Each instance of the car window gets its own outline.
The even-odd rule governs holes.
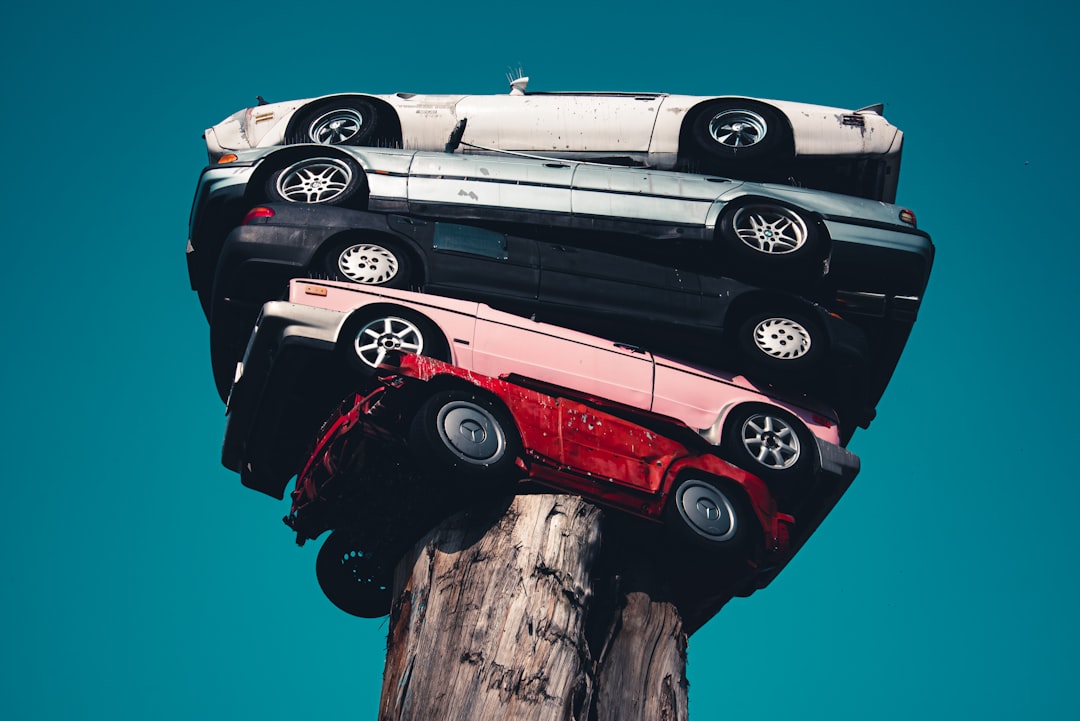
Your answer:
[[[495,232],[475,227],[446,223],[436,223],[433,244],[434,249],[444,251],[452,251],[473,254],[500,260],[507,259],[507,244],[505,235]]]

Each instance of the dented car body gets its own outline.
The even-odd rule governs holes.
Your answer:
[[[351,394],[325,425],[296,480],[288,522],[301,544],[333,529],[316,564],[320,585],[327,597],[342,610],[366,618],[389,613],[394,558],[426,527],[416,508],[403,509],[389,522],[371,508],[371,496],[405,490],[416,473],[429,479],[411,492],[424,498],[443,489],[452,495],[481,492],[488,497],[519,492],[535,482],[559,492],[575,494],[600,505],[662,524],[676,558],[694,558],[692,547],[708,552],[707,564],[727,563],[720,587],[720,605],[731,595],[749,595],[773,580],[849,487],[851,477],[837,478],[795,498],[774,492],[768,483],[718,457],[710,446],[685,426],[597,399],[577,397],[547,386],[490,378],[426,357],[408,354],[383,365],[376,389]],[[692,597],[718,584],[697,577]],[[374,461],[394,457],[389,470]]]

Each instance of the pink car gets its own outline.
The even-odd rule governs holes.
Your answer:
[[[332,282],[297,279],[290,282],[288,301],[266,303],[239,368],[231,395],[222,463],[240,472],[243,484],[281,499],[285,485],[303,462],[302,449],[288,450],[286,438],[297,430],[293,409],[312,405],[316,392],[301,389],[307,383],[329,384],[340,400],[358,373],[371,376],[391,351],[426,355],[492,378],[543,383],[672,419],[692,429],[710,443],[720,447],[723,458],[769,481],[800,486],[822,473],[849,480],[858,472],[858,457],[841,447],[839,421],[834,412],[803,397],[781,397],[738,376],[687,364],[631,346],[504,313],[483,304],[404,291]],[[337,372],[327,358],[343,359],[354,372],[335,387],[331,380]],[[273,407],[284,398],[292,398],[300,405]]]

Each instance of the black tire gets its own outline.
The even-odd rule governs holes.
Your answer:
[[[808,428],[793,415],[782,409],[765,404],[752,403],[735,407],[724,422],[721,441],[725,459],[769,482],[771,487],[776,483],[774,490],[786,492],[800,485],[806,485],[811,477],[816,453],[813,437]]]
[[[677,479],[670,493],[665,510],[665,521],[672,533],[693,545],[727,555],[743,550],[750,535],[750,526],[755,520],[739,493],[712,477],[687,474]]]
[[[338,351],[345,353],[349,366],[370,377],[390,353],[411,353],[430,357],[447,362],[451,360],[447,341],[436,325],[423,315],[409,309],[390,305],[382,305],[371,308],[364,308],[355,312],[346,323],[338,340]]]
[[[364,146],[376,129],[378,115],[374,104],[362,98],[336,98],[310,105],[295,114],[286,135],[286,144],[314,143],[328,145]]]
[[[822,324],[809,314],[781,308],[776,310],[763,310],[752,313],[738,324],[737,345],[743,364],[750,373],[759,372],[768,376],[770,380],[781,385],[791,379],[800,380],[819,369],[823,358],[828,356],[829,340]]]
[[[717,227],[717,237],[726,258],[735,268],[735,274],[748,275],[765,283],[785,283],[794,280],[809,284],[817,281],[825,274],[828,240],[827,233],[818,221],[807,212],[791,204],[766,198],[746,197],[730,203],[724,210]]]
[[[484,394],[463,390],[446,390],[434,394],[421,404],[414,417],[409,430],[409,442],[415,453],[426,453],[428,465],[444,470],[449,470],[473,487],[496,488],[515,480],[516,462],[522,447],[516,424],[501,402]]]
[[[357,535],[345,530],[334,530],[321,547],[316,560],[316,574],[319,585],[324,594],[336,607],[349,614],[365,618],[375,618],[389,614],[392,598],[393,564],[397,559],[382,559],[366,550]]]
[[[777,109],[764,103],[745,99],[727,99],[709,102],[697,112],[694,118],[692,128],[693,137],[698,147],[708,156],[725,160],[778,162],[790,160],[793,154],[790,128],[787,121]]]
[[[333,240],[323,252],[316,273],[331,280],[367,285],[392,288],[408,288],[411,284],[412,262],[408,254],[399,243],[375,235]]]
[[[367,195],[367,181],[363,168],[353,159],[343,155],[320,154],[298,158],[285,154],[286,160],[267,179],[264,190],[269,202],[308,203],[335,206],[352,207],[361,205]]]

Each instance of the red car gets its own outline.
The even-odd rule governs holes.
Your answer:
[[[731,558],[742,558],[751,574],[788,548],[794,517],[779,511],[777,501],[764,481],[712,454],[712,447],[685,425],[595,398],[549,395],[542,386],[531,388],[468,371],[428,357],[407,355],[374,392],[355,396],[354,401],[322,434],[297,481],[289,523],[298,533],[298,540],[314,538],[327,528],[326,506],[333,503],[344,476],[355,470],[358,450],[368,440],[408,446],[409,455],[428,471],[456,479],[458,487],[513,491],[518,481],[530,479],[560,491],[576,494],[604,506],[663,523],[683,540]],[[321,587],[335,605],[358,616],[379,616],[389,611],[389,580],[399,552],[372,552],[368,542],[338,530],[327,541],[316,564]]]

